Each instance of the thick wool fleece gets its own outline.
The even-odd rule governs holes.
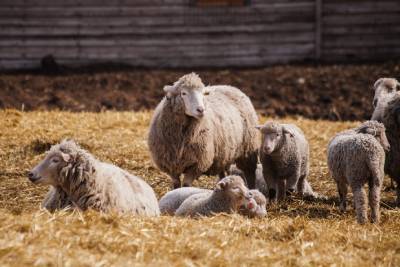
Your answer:
[[[184,187],[182,188],[175,189],[171,191],[170,191],[163,196],[159,201],[160,212],[163,214],[173,215],[183,202],[189,197],[195,194],[209,192],[211,192],[211,190],[204,189],[193,187]]]
[[[379,137],[386,132],[383,125],[375,121],[368,121],[359,127],[339,133],[330,142],[328,148],[328,166],[332,176],[335,180],[338,188],[341,208],[343,212],[346,208],[347,184],[351,186],[353,193],[358,223],[365,223],[367,219],[367,209],[365,192],[363,187],[367,182],[369,185],[369,201],[372,211],[372,222],[379,222],[379,208],[380,192],[384,175],[385,153],[384,149],[385,144],[381,143]],[[370,134],[360,132],[367,128],[371,128],[376,133],[376,137]]]
[[[317,197],[306,180],[309,172],[309,145],[301,129],[292,124],[281,124],[274,122],[270,122],[263,126],[263,132],[274,133],[279,133],[283,136],[274,151],[270,154],[265,154],[261,148],[260,151],[260,158],[263,170],[263,175],[266,180],[270,195],[269,198],[275,198],[276,190],[277,189],[278,197],[279,198],[283,199],[286,192],[280,192],[279,187],[275,188],[276,184],[280,184],[286,182],[287,189],[295,191],[296,186],[299,193],[308,197]],[[285,127],[285,133],[283,130]]]
[[[52,147],[50,152],[58,150],[69,155],[71,159],[66,167],[61,169],[58,178],[59,188],[63,191],[62,195],[66,194],[71,202],[80,209],[85,210],[89,208],[105,212],[113,211],[123,213],[132,213],[136,215],[141,215],[152,216],[159,215],[159,209],[157,199],[153,190],[147,183],[137,176],[132,175],[116,166],[99,161],[86,151],[78,146],[73,141],[65,141],[60,144]]]
[[[181,173],[196,180],[201,174],[220,175],[228,170],[229,166],[234,163],[245,172],[248,185],[251,189],[255,187],[255,174],[259,144],[258,132],[255,128],[258,122],[258,118],[250,99],[238,89],[230,86],[211,86],[206,88],[211,92],[205,98],[206,111],[202,119],[196,119],[185,114],[184,105],[180,95],[164,98],[156,109],[150,125],[148,143],[153,160],[160,170],[169,174],[174,181],[179,181]]]

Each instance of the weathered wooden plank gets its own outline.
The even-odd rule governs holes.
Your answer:
[[[324,3],[323,8],[323,13],[333,15],[336,14],[364,14],[385,13],[389,13],[400,12],[400,2],[396,0],[395,1],[360,1],[352,2],[348,1],[341,3]]]
[[[192,3],[191,0],[133,0],[135,1],[129,0],[84,0],[86,1],[78,0],[24,0],[0,0],[0,6],[23,6],[27,7],[34,6],[119,6],[143,6],[166,5],[189,5]]]
[[[289,13],[313,12],[314,6],[312,3],[293,3],[289,5],[281,4],[273,4],[254,6],[247,8],[235,8],[213,9],[201,9],[188,6],[151,6],[147,7],[137,6],[118,6],[84,7],[29,7],[31,8],[14,6],[10,7],[0,7],[0,17],[18,18],[19,17],[40,18],[47,17],[45,18],[86,17],[106,17],[143,16],[143,17],[150,16],[219,16],[223,15],[228,16],[247,16],[254,15],[255,12],[264,14]]]
[[[384,34],[388,35],[395,34],[399,34],[400,32],[400,24],[395,24],[391,25],[372,25],[369,27],[362,26],[356,25],[347,25],[333,26],[325,27],[323,33],[325,35],[355,35],[378,34]]]
[[[226,45],[222,46],[218,45],[201,45],[161,47],[114,47],[110,48],[106,47],[25,47],[22,49],[19,47],[11,47],[0,50],[0,58],[6,59],[11,58],[39,59],[48,54],[52,54],[56,57],[65,59],[78,58],[119,59],[117,58],[140,58],[148,56],[156,57],[161,56],[167,58],[178,58],[184,56],[196,57],[199,56],[217,56],[221,57],[236,56],[276,55],[305,54],[313,52],[314,43],[308,44],[299,44],[251,45]]]
[[[314,34],[311,32],[294,32],[282,33],[260,33],[256,35],[248,33],[224,34],[226,33],[216,34],[182,35],[173,35],[150,36],[130,35],[123,38],[119,37],[111,38],[89,38],[85,37],[79,38],[27,38],[23,37],[17,38],[0,38],[0,47],[47,46],[94,46],[99,47],[103,46],[107,47],[122,46],[164,46],[187,45],[207,45],[244,44],[271,44],[269,43],[279,44],[312,42],[314,39]]]
[[[321,47],[322,27],[322,0],[316,0],[315,3],[315,57],[318,61],[320,59],[321,53]]]
[[[328,15],[324,17],[323,22],[323,26],[326,27],[344,25],[344,26],[353,25],[366,25],[389,24],[400,24],[400,14],[380,14],[374,13],[376,14],[363,15],[365,14],[345,15],[347,14],[341,15]]]
[[[134,34],[149,36],[159,34],[196,34],[205,33],[209,34],[213,33],[217,34],[222,33],[250,33],[254,34],[264,32],[283,32],[314,31],[314,23],[274,23],[272,24],[231,25],[216,25],[212,27],[204,26],[186,26],[173,27],[169,25],[146,27],[132,27],[128,26],[120,27],[114,27],[106,26],[102,27],[96,26],[65,26],[61,27],[57,26],[37,26],[33,27],[17,26],[0,26],[0,36],[23,36],[27,37],[32,36],[38,37],[43,36],[66,36],[70,35],[77,36],[109,36],[109,37]]]
[[[376,47],[378,48],[382,47],[389,48],[394,47],[398,47],[400,43],[400,36],[394,35],[398,38],[388,38],[384,35],[375,35],[375,38],[372,37],[366,38],[354,36],[344,36],[340,38],[336,38],[326,37],[324,40],[323,49],[334,48],[350,48],[365,47],[372,48]]]

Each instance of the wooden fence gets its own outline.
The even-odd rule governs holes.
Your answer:
[[[0,69],[35,67],[39,65],[42,57],[51,53],[59,63],[74,65],[104,62],[126,63],[134,66],[157,67],[245,67],[312,60],[333,61],[385,60],[400,57],[400,0],[377,1],[343,0],[249,0],[250,4],[243,6],[199,6],[195,4],[196,0],[0,0]]]

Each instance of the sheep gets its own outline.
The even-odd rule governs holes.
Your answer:
[[[250,99],[238,89],[227,85],[213,86],[205,86],[197,74],[192,73],[183,76],[171,86],[163,87],[166,95],[156,108],[150,124],[148,143],[152,158],[156,166],[162,171],[168,173],[172,180],[174,189],[181,187],[180,175],[184,174],[183,187],[191,186],[192,182],[202,174],[213,175],[219,175],[221,179],[232,163],[236,163],[238,167],[244,171],[249,188],[255,188],[255,172],[257,165],[257,153],[259,145],[258,133],[254,128],[257,124],[258,118]]]
[[[391,149],[386,152],[385,171],[396,183],[396,195],[397,193],[396,205],[400,206],[400,143],[399,139],[400,131],[400,92],[395,92],[390,98],[385,100],[384,104],[380,104],[385,107],[383,108],[383,112],[374,112],[374,114],[379,114],[373,118],[383,123],[386,129],[386,135],[390,145]]]
[[[157,199],[153,190],[147,183],[140,178],[132,175],[116,166],[102,162],[96,159],[88,152],[83,149],[72,140],[63,140],[62,142],[51,147],[44,160],[31,170],[28,175],[29,179],[35,184],[42,184],[51,185],[52,187],[43,205],[52,208],[57,207],[56,200],[51,196],[54,196],[54,187],[62,192],[61,196],[67,196],[71,203],[78,209],[85,210],[89,208],[103,212],[131,213],[136,215],[155,216],[159,215],[159,209]],[[53,204],[48,202],[53,199]]]
[[[400,83],[396,79],[392,78],[381,78],[376,81],[374,85],[374,89],[375,93],[373,103],[374,110],[372,115],[371,120],[376,120],[384,123],[387,133],[389,129],[395,136],[395,131],[390,130],[388,126],[390,120],[386,123],[383,120],[386,108],[389,102],[394,99],[400,90]],[[398,150],[392,149],[387,153],[386,157],[385,172],[389,174],[391,182],[390,188],[395,188],[393,183],[393,179],[397,180],[399,185],[400,180],[400,170],[396,170],[397,168],[395,162],[398,162],[400,155],[396,155]],[[392,134],[387,134],[388,139],[390,144],[394,143],[396,148],[397,142],[397,137],[392,138]],[[400,189],[398,186],[397,193],[397,205],[400,205]],[[399,179],[394,178],[399,176]]]
[[[294,191],[296,187],[299,194],[308,197],[317,198],[318,194],[314,193],[311,188],[306,179],[309,172],[309,145],[302,131],[296,126],[292,124],[281,124],[277,122],[269,122],[255,127],[262,132],[262,139],[260,151],[260,160],[262,165],[263,173],[268,189],[268,193],[270,200],[274,202],[285,199],[287,189]]]
[[[185,187],[171,190],[163,196],[159,201],[159,205],[161,213],[167,215],[173,215],[183,202],[188,198],[193,195],[201,193],[212,193],[212,190],[193,187]],[[249,191],[251,199],[246,199],[240,208],[239,211],[240,214],[253,218],[254,217],[265,217],[267,212],[266,209],[266,199],[264,195],[259,191],[254,189]]]
[[[181,187],[183,188],[178,188],[168,192],[159,200],[159,205],[161,214],[173,215],[175,212],[183,202],[184,201],[189,197],[195,194],[202,193],[210,192],[212,190],[198,188],[194,187]]]
[[[227,176],[218,182],[214,190],[207,192],[194,194],[186,199],[175,212],[175,215],[180,216],[189,216],[193,217],[198,216],[209,216],[216,213],[234,213],[238,211],[241,206],[251,199],[251,196],[241,177],[237,176]]]
[[[267,214],[266,206],[267,204],[267,200],[263,193],[256,189],[252,189],[251,191],[250,189],[250,194],[251,198],[255,200],[255,205],[250,201],[246,204],[242,205],[239,210],[239,214],[247,216],[251,218],[258,217],[262,218],[266,216]]]
[[[329,171],[336,182],[339,195],[340,209],[343,213],[346,209],[346,202],[347,188],[349,184],[352,190],[358,223],[362,224],[367,221],[367,213],[365,192],[363,187],[367,182],[369,186],[369,204],[371,208],[371,222],[379,223],[379,205],[381,188],[384,176],[385,150],[389,150],[389,144],[385,132],[385,128],[383,124],[376,121],[366,121],[358,127],[350,130],[344,131],[336,135],[329,143],[327,153]]]
[[[373,104],[374,110],[372,115],[371,120],[376,120],[381,121],[383,117],[384,110],[387,106],[388,102],[396,95],[396,92],[400,90],[400,83],[396,79],[392,78],[379,78],[375,83],[373,87],[375,94],[374,92]]]

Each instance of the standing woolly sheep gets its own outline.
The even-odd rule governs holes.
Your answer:
[[[117,212],[151,216],[159,215],[159,209],[157,200],[153,189],[143,180],[113,165],[99,161],[86,151],[78,146],[74,141],[62,141],[61,143],[53,146],[47,154],[45,159],[36,166],[28,175],[30,180],[36,184],[47,184],[53,187],[50,191],[43,204],[51,208],[57,207],[57,194],[62,197],[61,202],[67,197],[72,204],[78,208],[84,210],[90,208],[105,212],[109,212],[113,211]]]
[[[313,192],[306,179],[309,172],[309,145],[302,131],[296,126],[292,124],[282,124],[275,122],[268,122],[263,125],[256,127],[262,132],[262,142],[260,150],[260,159],[262,164],[263,174],[266,181],[269,193],[269,197],[272,201],[283,200],[286,196],[286,190],[296,187],[298,192],[303,196],[315,198],[319,196]]]
[[[232,163],[236,163],[239,168],[244,171],[249,188],[255,187],[255,173],[257,162],[257,152],[259,145],[258,133],[255,128],[258,118],[250,99],[238,89],[230,86],[205,86],[197,74],[191,73],[182,77],[171,86],[164,86],[166,96],[161,102],[156,109],[150,125],[148,143],[153,160],[160,170],[169,174],[172,179],[174,188],[181,187],[180,175],[184,174],[183,186],[190,186],[201,174],[218,175],[222,178]]]
[[[371,218],[372,222],[379,222],[379,212],[380,192],[384,176],[385,150],[389,150],[389,144],[386,137],[384,125],[376,121],[366,121],[359,127],[339,133],[330,141],[328,148],[328,166],[332,176],[336,181],[339,194],[340,208],[343,213],[346,209],[346,202],[347,188],[348,184],[352,188],[358,223],[365,223],[367,219],[366,195],[363,187],[367,182],[369,186],[369,204],[371,208]]]
[[[396,185],[397,197],[396,204],[400,207],[400,167],[398,163],[400,160],[400,145],[398,137],[400,133],[399,121],[397,111],[400,107],[398,99],[400,98],[400,84],[395,78],[380,78],[374,83],[375,94],[373,103],[374,107],[374,111],[371,119],[381,122],[385,125],[387,137],[392,148],[386,153],[385,172],[391,177],[391,187],[394,188],[393,181],[394,179],[396,181],[397,187]]]
[[[236,213],[242,205],[246,205],[247,200],[251,200],[251,196],[241,177],[237,176],[227,176],[218,182],[215,189],[213,191],[195,194],[187,198],[180,206],[174,214],[178,216],[209,216],[216,213]]]

